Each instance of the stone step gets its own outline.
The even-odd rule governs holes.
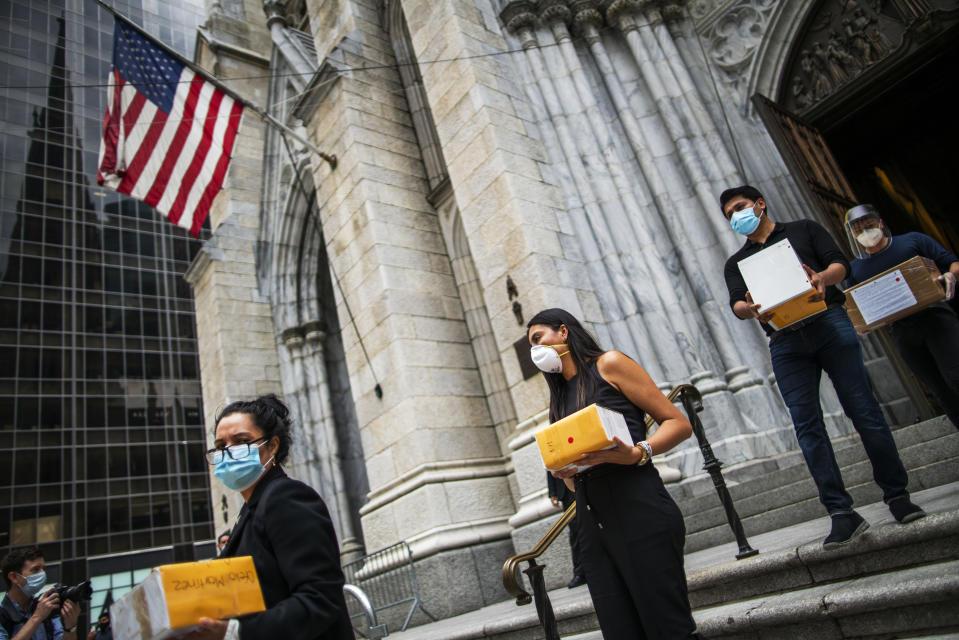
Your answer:
[[[777,484],[784,481],[783,475],[769,478],[766,490],[737,498],[732,490],[734,505],[742,520],[747,536],[785,526],[823,513],[813,481],[804,465],[794,470],[794,474],[804,476],[794,482]],[[959,433],[954,430],[950,434],[928,441],[900,447],[900,455],[910,475],[910,492],[959,480]],[[680,507],[684,512],[688,535],[687,542],[689,550],[697,550],[734,539],[718,497],[714,495],[712,499],[714,507],[690,514],[687,506],[680,502]],[[881,500],[881,492],[872,479],[872,468],[864,453],[857,459],[851,452],[844,455],[836,452],[847,488],[857,504]]]
[[[688,573],[689,601],[694,608],[709,607],[735,600],[743,600],[786,591],[899,570],[910,567],[959,560],[959,509],[942,513],[933,513],[909,525],[887,522],[875,525],[847,547],[831,551],[824,551],[818,539],[796,547],[767,552],[739,561],[733,560]]]
[[[724,476],[731,495],[735,500],[760,493],[772,486],[782,486],[810,478],[801,453],[796,450],[769,458],[737,464],[724,469]],[[717,498],[709,475],[701,475],[668,486],[670,492],[680,505],[685,516],[714,508]],[[892,430],[898,447],[903,448],[957,434],[955,427],[943,416],[922,422],[905,426]],[[867,459],[858,435],[852,434],[833,438],[832,442],[840,466]]]
[[[913,635],[921,631],[942,632],[959,630],[959,560],[952,560],[836,582],[699,609],[694,612],[699,631],[708,638],[782,640],[802,638],[867,640],[895,637],[897,633],[907,632]]]
[[[821,550],[821,518],[758,535],[755,540],[762,553],[756,557],[734,561],[735,546],[728,544],[685,555],[693,614],[704,636],[732,640],[831,638],[855,638],[859,640],[912,636],[953,633],[959,629],[959,482],[916,493],[916,500],[926,505],[930,515],[906,526],[894,522],[883,504],[866,504],[859,510],[874,526],[846,548],[829,552]],[[543,637],[533,605],[518,607],[510,600],[452,618],[390,635],[398,640],[537,640]],[[549,593],[562,639],[568,640],[601,640],[587,588],[555,590]]]
[[[796,450],[765,459],[743,463],[724,469],[724,477],[734,499],[756,494],[773,486],[781,486],[809,477],[801,453]],[[685,514],[690,514],[715,507],[716,498],[711,479],[704,475],[668,486],[674,498],[681,503]],[[920,423],[895,429],[893,433],[899,447],[907,448],[917,444],[929,442],[959,433],[944,416]],[[832,441],[840,466],[867,459],[857,433],[833,438]]]
[[[787,486],[778,488],[734,502],[743,524],[747,537],[806,520],[825,517],[811,478]],[[911,493],[959,480],[959,432],[944,439],[944,443],[931,446],[923,444],[901,450],[902,459],[909,470]],[[721,507],[717,506],[713,510],[687,518],[687,550],[695,551],[735,540]],[[867,460],[842,468],[848,491],[857,505],[881,501],[881,491],[873,481],[871,466]],[[920,464],[933,456],[942,456],[926,464]]]

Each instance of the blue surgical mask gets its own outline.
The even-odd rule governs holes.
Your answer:
[[[266,471],[266,466],[260,463],[258,450],[262,443],[250,446],[250,455],[240,460],[235,460],[227,456],[214,466],[214,474],[224,485],[233,490],[241,491],[255,484]],[[274,458],[271,457],[267,464]]]
[[[20,590],[28,597],[32,598],[37,594],[46,583],[46,576],[45,571],[27,576],[22,576],[26,581],[26,585],[20,586]]]
[[[730,219],[731,228],[736,232],[747,236],[755,231],[759,227],[761,216],[766,212],[762,212],[759,217],[755,216],[753,207],[734,212]]]

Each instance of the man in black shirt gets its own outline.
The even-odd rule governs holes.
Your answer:
[[[869,525],[852,507],[853,500],[845,488],[823,420],[819,396],[819,383],[823,370],[829,375],[845,413],[860,436],[873,468],[874,477],[890,510],[899,522],[906,523],[922,517],[924,512],[910,501],[906,487],[908,479],[890,430],[868,380],[857,335],[842,305],[846,297],[836,286],[849,273],[849,264],[826,230],[810,219],[776,224],[767,217],[767,205],[761,193],[753,187],[745,185],[724,191],[720,197],[721,210],[736,231],[747,237],[745,244],[727,260],[724,273],[733,312],[739,319],[758,319],[770,338],[769,345],[773,369],[780,391],[791,415],[801,450],[819,492],[820,500],[831,516],[831,531],[822,545],[827,549],[838,548],[866,530]],[[787,238],[802,262],[815,293],[809,300],[826,300],[827,310],[777,331],[766,322],[770,317],[752,300],[738,267],[739,261]]]

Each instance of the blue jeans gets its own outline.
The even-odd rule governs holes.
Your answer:
[[[820,500],[830,514],[851,510],[853,500],[845,488],[825,426],[819,396],[820,377],[823,370],[829,375],[845,413],[860,436],[872,466],[874,479],[883,492],[884,502],[906,495],[907,473],[900,459],[896,445],[868,379],[857,335],[844,309],[836,306],[824,312],[813,322],[794,331],[774,334],[769,345],[773,368],[780,391],[791,415],[799,444],[810,472],[818,488]]]

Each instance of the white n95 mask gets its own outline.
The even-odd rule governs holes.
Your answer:
[[[558,344],[556,345],[538,345],[531,347],[531,359],[537,368],[546,373],[560,373],[562,370],[562,365],[561,356],[569,353],[569,349],[562,354],[558,354],[554,347],[566,347],[566,344]]]

